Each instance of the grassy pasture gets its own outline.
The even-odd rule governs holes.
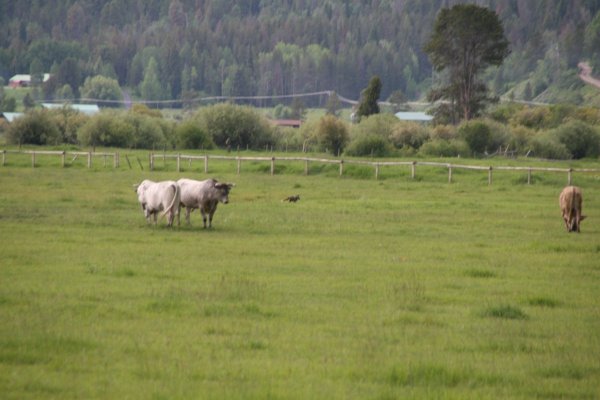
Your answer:
[[[422,167],[412,181],[408,169],[382,168],[378,182],[371,167],[348,166],[346,176],[338,178],[338,166],[311,166],[311,175],[303,176],[303,163],[280,165],[272,177],[266,163],[246,163],[237,177],[234,162],[213,163],[209,176],[235,182],[230,205],[220,205],[211,231],[202,230],[200,214],[192,213],[192,227],[147,226],[131,186],[143,179],[206,178],[199,164],[177,174],[172,163],[153,172],[76,164],[62,170],[57,159],[39,158],[40,167],[33,170],[25,157],[0,169],[0,397],[9,399],[70,398],[197,398],[350,399],[439,398],[458,399],[507,398],[547,398],[592,399],[600,396],[600,175],[575,175],[575,183],[584,187],[586,220],[579,235],[565,233],[556,198],[567,178],[563,174],[534,173],[534,185],[525,185],[524,174],[498,171],[489,187],[486,172],[453,171],[454,184],[447,184],[446,170]],[[299,192],[301,201],[293,205],[280,200]]]

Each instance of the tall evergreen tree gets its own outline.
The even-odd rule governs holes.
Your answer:
[[[430,100],[450,100],[454,113],[467,120],[477,115],[487,101],[491,100],[487,95],[487,86],[478,79],[478,75],[486,68],[491,65],[500,65],[509,53],[508,41],[504,34],[503,27],[496,13],[486,8],[470,4],[460,4],[448,9],[442,9],[436,19],[431,37],[423,50],[429,55],[432,64],[436,71],[447,71],[449,82],[441,88],[432,90]]]
[[[378,100],[380,96],[382,86],[381,79],[377,76],[373,76],[370,80],[367,88],[362,91],[361,96],[361,100],[357,112],[359,118],[365,117],[374,114],[378,114],[380,110],[379,109]]]
[[[143,99],[148,100],[161,100],[163,97],[163,93],[159,79],[158,66],[156,61],[153,56],[151,57],[146,68],[144,72],[144,78],[140,85],[140,93]]]

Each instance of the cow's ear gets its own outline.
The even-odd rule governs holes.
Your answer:
[[[135,184],[133,185],[132,185],[134,192],[137,192],[137,190],[139,186],[139,184]]]
[[[581,215],[580,221],[581,220],[582,220],[586,218],[586,216],[585,215]]]
[[[228,183],[227,186],[231,189],[233,187],[235,187],[235,183]]]

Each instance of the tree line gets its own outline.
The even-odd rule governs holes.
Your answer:
[[[86,0],[18,1],[0,0],[0,74],[6,82],[12,74],[51,72],[53,77],[40,94],[44,99],[79,98],[86,79],[97,76],[112,79],[121,87],[128,88],[135,97],[146,100],[178,99],[183,101],[205,96],[282,95],[329,89],[355,100],[371,77],[377,75],[383,81],[382,100],[399,91],[407,99],[421,98],[437,77],[423,48],[431,33],[434,21],[440,9],[464,2],[444,0],[380,0],[367,2],[290,0],[283,2],[271,0],[113,0],[105,2]],[[497,13],[511,44],[511,54],[502,66],[489,71],[486,77],[495,93],[504,93],[534,73],[527,91],[519,88],[517,95],[535,97],[554,84],[571,85],[577,62],[584,56],[596,64],[599,59],[600,6],[597,2],[501,0],[484,0],[476,3]],[[311,107],[323,99],[316,98],[306,100]]]
[[[592,158],[600,156],[600,111],[596,108],[564,105],[533,107],[515,103],[496,105],[479,118],[464,121],[457,125],[449,124],[425,125],[413,122],[401,121],[390,113],[373,114],[362,118],[357,124],[351,124],[331,113],[309,120],[298,129],[275,127],[257,108],[227,103],[220,103],[200,109],[181,121],[164,117],[160,111],[138,104],[129,110],[106,110],[94,116],[86,116],[70,108],[32,110],[3,130],[8,144],[21,145],[27,144],[56,146],[111,147],[164,150],[184,149],[207,150],[218,148],[234,151],[256,150],[308,152],[327,152],[335,156],[400,157],[483,157],[498,153],[513,156],[532,156],[551,159]]]

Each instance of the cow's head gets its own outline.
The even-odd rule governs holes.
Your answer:
[[[215,182],[215,188],[217,189],[218,193],[218,200],[223,203],[226,204],[228,203],[228,196],[231,189],[231,188],[235,186],[235,184],[231,183]]]

